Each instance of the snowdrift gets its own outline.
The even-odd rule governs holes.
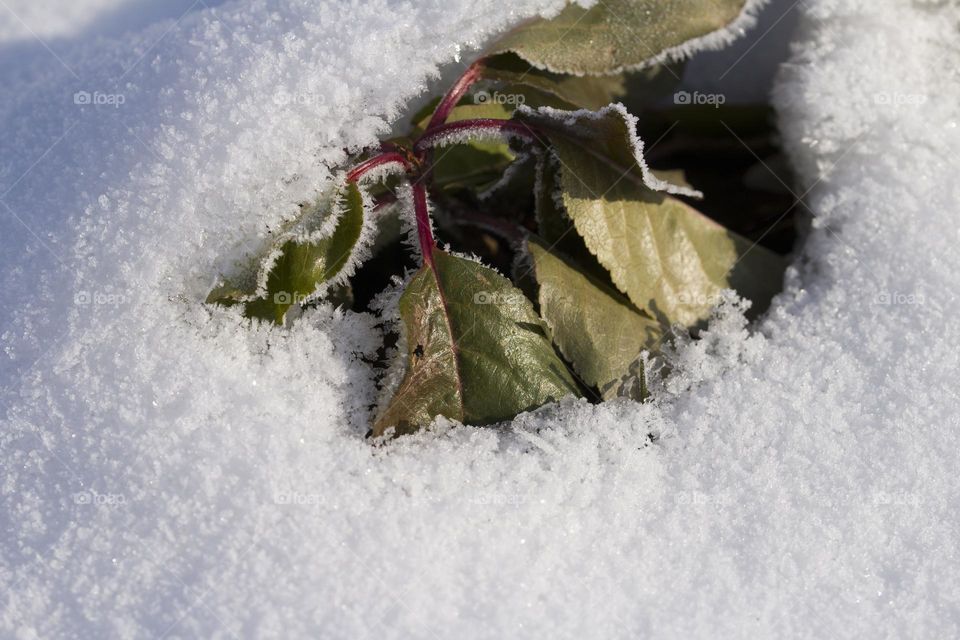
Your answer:
[[[558,10],[555,0],[474,3],[464,0],[246,1],[169,9],[168,19],[123,33],[120,5],[97,0],[92,26],[51,19],[49,34],[10,17],[29,3],[10,3],[0,47],[0,280],[6,303],[0,309],[0,470],[0,635],[7,637],[468,637],[950,637],[960,635],[958,558],[958,298],[960,193],[956,26],[960,18],[956,2],[820,1],[772,4],[770,23],[787,13],[800,15],[790,61],[780,69],[775,96],[785,143],[798,169],[811,230],[771,311],[749,331],[736,300],[723,304],[703,339],[674,349],[675,370],[653,404],[564,402],[490,430],[448,425],[374,449],[364,438],[375,384],[363,360],[381,343],[372,317],[322,308],[306,314],[289,330],[245,327],[234,313],[201,304],[217,271],[260,244],[322,186],[347,153],[375,141],[443,68],[469,63],[470,49],[523,16]]]

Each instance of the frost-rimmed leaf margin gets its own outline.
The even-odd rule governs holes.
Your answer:
[[[345,284],[361,262],[369,258],[376,233],[376,227],[371,215],[372,205],[369,196],[357,182],[342,178],[304,211],[300,218],[286,227],[263,253],[250,259],[249,266],[234,279],[223,279],[213,287],[206,301],[226,306],[243,305],[245,316],[282,324],[287,312],[291,307],[318,299],[335,287]]]
[[[583,150],[608,164],[621,160],[613,168],[626,176],[636,167],[644,185],[651,190],[697,198],[703,197],[701,192],[688,186],[673,184],[659,178],[646,162],[644,155],[645,144],[637,132],[638,118],[630,113],[622,103],[612,103],[598,110],[581,109],[568,111],[549,107],[530,108],[522,105],[515,113],[515,119],[543,132],[548,138],[553,148],[574,143]],[[617,151],[611,152],[607,141],[615,143],[614,136],[623,136],[629,149],[629,155]],[[595,147],[599,141],[605,145],[605,149],[598,151]]]
[[[557,16],[530,20],[519,25],[488,47],[488,54],[514,52],[534,67],[554,73],[578,76],[601,76],[641,70],[658,64],[682,61],[699,51],[720,48],[734,41],[756,23],[756,14],[769,0],[723,0],[731,4],[730,17],[684,35],[675,34],[660,43],[652,44],[639,32],[644,26],[657,22],[649,19],[650,7],[665,0],[600,0],[587,10],[575,3],[568,4]],[[615,46],[609,47],[611,60],[603,63],[596,44],[611,32],[622,33]],[[631,43],[643,43],[640,52],[622,56],[618,50]],[[623,16],[636,10],[643,15],[644,19],[631,26]],[[693,9],[694,15],[717,4],[708,0],[697,0],[703,5]],[[547,35],[542,42],[536,42],[535,31],[545,31]],[[585,34],[579,44],[572,36],[579,31]],[[608,21],[606,26],[595,26],[594,21]],[[667,8],[676,11],[676,5]]]
[[[644,144],[635,133],[635,119],[619,104],[594,112],[584,110],[565,112],[554,109],[518,110],[518,119],[549,137],[551,149],[559,161],[562,207],[591,253],[608,272],[617,288],[629,297],[634,304],[665,325],[679,324],[690,328],[707,318],[722,289],[733,288],[763,307],[780,288],[780,279],[786,264],[772,252],[733,233],[671,194],[693,195],[699,192],[661,180],[647,166],[642,156]]]
[[[617,292],[610,290],[546,245],[542,239],[529,234],[521,246],[523,260],[528,264],[536,282],[540,314],[551,331],[552,339],[586,385],[598,388],[604,400],[625,396],[638,401],[646,400],[647,392],[643,353],[658,348],[665,329],[653,318],[635,308]]]

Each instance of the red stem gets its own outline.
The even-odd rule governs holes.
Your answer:
[[[362,178],[364,174],[373,169],[382,165],[392,163],[401,163],[408,172],[411,168],[407,159],[402,153],[392,151],[382,153],[359,164],[348,172],[347,177],[348,181],[355,182]]]
[[[525,139],[529,141],[534,141],[536,137],[528,125],[516,121],[496,119],[469,119],[440,125],[424,133],[414,144],[414,151],[419,154],[432,147],[445,136],[467,130],[483,129],[503,134],[511,134]]]
[[[427,127],[428,132],[445,123],[450,113],[463,96],[476,81],[480,79],[484,65],[482,59],[473,63],[460,77],[444,96],[435,110]]]
[[[421,179],[412,184],[414,202],[414,206],[419,242],[424,261],[433,269],[433,249],[435,245],[432,234],[427,203],[426,189]]]
[[[491,119],[475,119],[446,124],[451,111],[474,83],[481,77],[484,66],[482,60],[477,60],[466,70],[443,97],[434,112],[425,131],[415,143],[413,150],[419,161],[423,161],[429,151],[443,136],[470,129],[485,129],[508,135],[514,135],[532,141],[535,137],[528,125],[510,121]],[[425,264],[434,269],[433,252],[435,244],[431,229],[426,189],[423,183],[427,176],[423,175],[412,182],[415,215],[419,243]],[[380,154],[361,163],[348,172],[347,181],[357,182],[369,171],[389,163],[400,163],[408,174],[413,174],[414,167],[405,155],[394,145],[384,144]]]

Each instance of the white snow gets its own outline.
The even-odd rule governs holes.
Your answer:
[[[0,280],[6,303],[0,309],[0,416],[0,637],[330,637],[334,638],[675,637],[957,637],[960,633],[958,443],[958,206],[957,3],[864,0],[788,2],[767,9],[801,14],[792,62],[782,67],[776,94],[783,136],[801,176],[814,227],[778,301],[755,333],[747,332],[736,302],[726,301],[703,340],[678,346],[657,403],[563,404],[491,430],[449,425],[376,448],[363,439],[376,392],[362,360],[381,344],[373,317],[318,308],[287,328],[247,328],[233,312],[203,306],[211,277],[262,242],[324,186],[350,150],[372,143],[443,64],[501,27],[559,3],[543,0],[478,5],[468,0],[242,1],[206,8],[119,37],[63,43],[66,67],[42,47],[0,49]],[[75,104],[78,91],[100,104]]]

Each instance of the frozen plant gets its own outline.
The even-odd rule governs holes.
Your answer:
[[[681,8],[664,1],[608,0],[588,9],[571,4],[555,18],[530,21],[509,32],[466,70],[444,96],[415,117],[409,137],[388,140],[359,157],[317,205],[309,207],[240,278],[219,282],[208,301],[243,306],[245,316],[282,323],[289,309],[324,298],[349,303],[362,265],[401,235],[401,223],[392,234],[377,225],[397,214],[411,231],[417,263],[404,282],[397,304],[401,373],[395,376],[373,427],[374,435],[409,433],[427,425],[438,415],[472,424],[495,423],[571,394],[642,400],[648,395],[646,365],[670,330],[697,328],[729,288],[762,307],[779,288],[784,265],[780,255],[724,227],[692,206],[699,192],[685,185],[680,171],[659,174],[649,167],[629,103],[641,110],[672,89],[673,65],[693,40],[724,39],[715,30],[737,19],[744,7],[743,0],[690,1]],[[434,235],[441,233],[462,250],[482,256],[484,261],[438,245]],[[483,261],[513,272],[510,280]]]

